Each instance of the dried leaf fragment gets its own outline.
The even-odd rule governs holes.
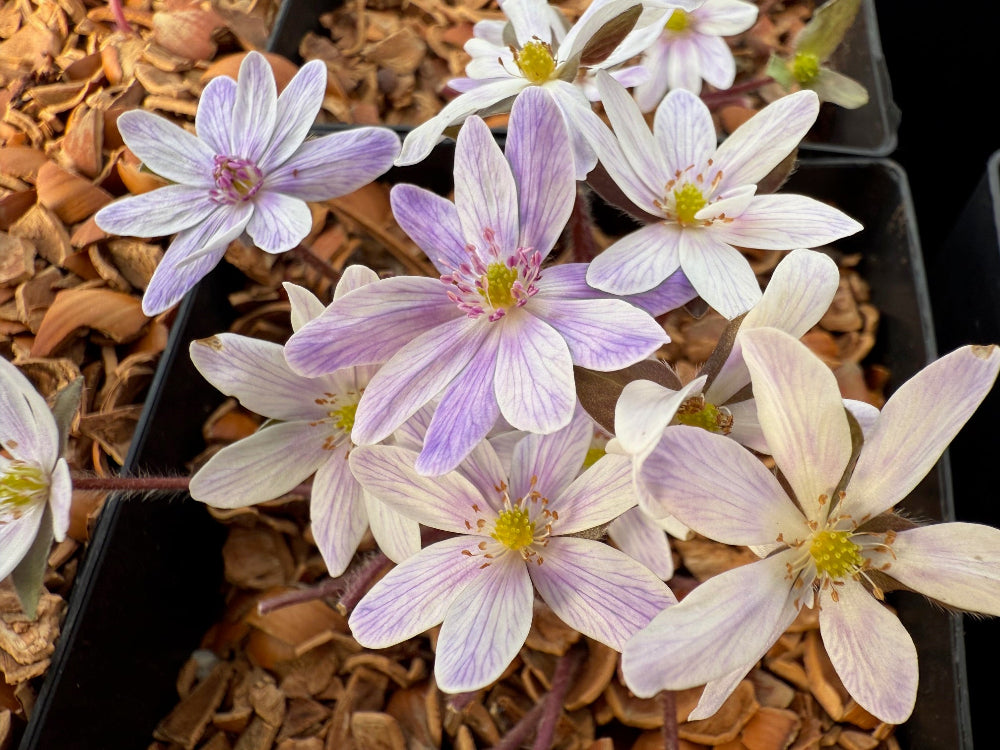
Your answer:
[[[149,320],[142,312],[140,300],[130,295],[102,288],[76,288],[60,292],[46,313],[31,349],[31,357],[48,357],[58,350],[73,334],[82,329],[95,329],[117,343],[132,341],[139,336]]]

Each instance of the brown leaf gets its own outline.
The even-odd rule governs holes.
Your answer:
[[[71,173],[53,162],[47,162],[39,168],[37,181],[38,199],[40,203],[53,211],[65,224],[72,224],[87,218],[114,199],[109,193],[82,176]]]
[[[102,288],[77,288],[60,292],[47,312],[37,333],[31,352],[32,357],[48,357],[58,350],[74,333],[84,328],[94,328],[118,344],[138,338],[149,319],[141,312],[141,301],[130,295]]]

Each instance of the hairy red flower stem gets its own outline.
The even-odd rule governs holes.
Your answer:
[[[112,491],[117,490],[133,492],[174,490],[179,491],[188,491],[190,477],[111,476],[107,477],[85,476],[74,476],[72,482],[73,488],[77,490],[105,490]]]
[[[665,750],[679,750],[679,742],[677,716],[677,709],[676,692],[668,690],[663,690],[658,695],[662,709],[664,721],[661,731]]]
[[[132,28],[127,19],[124,13],[124,9],[122,4],[122,0],[109,0],[108,4],[116,23],[117,29],[127,34],[134,33]]]
[[[369,555],[358,564],[356,568],[350,569],[341,577],[343,584],[341,595],[335,607],[345,616],[349,614],[371,587],[379,574],[393,562],[380,550]]]
[[[257,605],[257,611],[259,615],[264,615],[279,609],[297,604],[338,595],[344,588],[344,576],[327,579],[315,585],[271,596],[259,601]]]
[[[532,750],[548,750],[552,745],[557,724],[562,713],[565,696],[583,658],[585,650],[581,648],[572,648],[559,659],[556,665],[550,690],[542,702],[543,708]]]
[[[743,94],[755,91],[760,88],[768,84],[773,83],[775,79],[769,76],[763,77],[751,80],[725,90],[701,94],[701,98],[704,103],[711,108],[716,108],[736,99]]]
[[[335,282],[340,279],[341,274],[328,263],[314,254],[309,248],[301,244],[293,248],[292,252],[308,265],[316,270],[326,277]]]

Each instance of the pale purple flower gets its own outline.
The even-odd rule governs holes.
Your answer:
[[[313,536],[332,577],[340,575],[347,567],[369,525],[376,541],[389,558],[398,562],[420,550],[419,525],[392,511],[363,490],[350,471],[347,459],[353,446],[350,435],[359,398],[377,367],[365,366],[345,368],[317,378],[305,378],[293,372],[285,361],[282,345],[230,333],[225,333],[190,344],[191,359],[203,376],[224,394],[238,398],[244,407],[275,422],[217,452],[190,480],[191,497],[217,508],[239,508],[281,497],[315,473],[310,495],[310,518]],[[292,307],[293,330],[322,313],[323,305],[309,291],[291,284],[285,284]],[[378,279],[374,272],[358,265],[346,270],[335,291],[335,300]]]
[[[642,470],[648,486],[676,517],[698,532],[726,544],[773,547],[766,559],[717,575],[697,587],[681,604],[661,614],[627,644],[622,657],[625,681],[638,696],[650,696],[662,689],[681,689],[708,683],[692,719],[711,715],[804,607],[819,607],[820,632],[839,679],[862,707],[883,721],[900,724],[912,712],[917,690],[917,656],[913,643],[898,619],[880,602],[883,576],[952,607],[993,615],[1000,615],[1000,530],[966,523],[947,523],[898,531],[880,519],[921,481],[993,385],[1000,366],[1000,351],[995,347],[963,347],[928,366],[894,393],[866,436],[855,465],[851,431],[836,380],[829,368],[790,335],[774,329],[755,329],[742,334],[743,353],[751,375],[762,429],[790,493],[759,460],[732,440],[684,425],[667,431]]]
[[[565,125],[548,93],[538,88],[526,91],[513,106],[505,158],[485,123],[477,117],[468,119],[458,135],[455,163],[455,203],[413,185],[397,185],[390,194],[396,221],[425,252],[442,274],[440,279],[405,277],[385,279],[332,304],[323,315],[291,336],[285,351],[294,370],[310,377],[349,365],[385,362],[362,396],[352,437],[358,445],[380,442],[423,405],[440,397],[417,467],[421,473],[440,474],[453,468],[481,441],[501,414],[514,429],[547,434],[568,425],[576,405],[573,365],[601,371],[618,370],[647,356],[668,340],[663,330],[649,314],[625,301],[595,291],[585,284],[585,264],[542,265],[561,232],[572,208],[576,188]],[[674,287],[681,304],[690,297],[686,282]]]
[[[61,440],[55,420],[45,401],[19,370],[4,358],[0,356],[0,448],[7,453],[0,453],[0,581],[6,578],[21,563],[39,534],[47,534],[50,540],[64,541],[69,524],[72,488],[68,464],[60,455]],[[43,523],[51,524],[51,530],[43,527]]]
[[[503,35],[504,24],[492,22],[476,26],[476,34],[464,47],[472,58],[466,68],[466,77],[450,81],[448,86],[462,93],[448,104],[436,115],[415,128],[405,138],[397,165],[412,164],[426,158],[447,127],[460,124],[471,115],[510,111],[511,102],[528,87],[543,87],[559,106],[559,115],[566,123],[572,143],[576,179],[583,180],[596,163],[594,151],[576,128],[571,112],[574,106],[591,107],[587,94],[576,82],[581,66],[580,56],[601,29],[634,7],[641,4],[641,0],[609,0],[593,3],[570,29],[566,30],[560,12],[543,0],[503,0],[500,4],[515,40],[513,49]],[[656,36],[632,32],[598,62],[589,63],[589,70],[614,67],[642,52]],[[686,7],[693,7],[697,0],[679,0]]]
[[[304,65],[278,97],[272,70],[263,55],[250,51],[241,64],[238,81],[222,75],[211,80],[202,92],[196,118],[197,137],[166,119],[141,110],[125,112],[116,122],[125,142],[147,168],[176,184],[120,200],[100,210],[94,218],[102,229],[114,234],[149,237],[177,234],[154,273],[143,299],[143,311],[150,316],[171,307],[220,261],[230,243],[245,232],[260,249],[272,253],[286,252],[300,243],[312,228],[312,217],[307,202],[325,200],[356,190],[387,170],[400,149],[398,136],[387,128],[360,128],[313,139],[306,139],[324,97],[327,75],[324,63],[315,60]]]
[[[756,195],[757,184],[792,151],[818,115],[818,100],[812,92],[799,92],[779,99],[756,114],[719,145],[709,108],[695,95],[685,90],[672,90],[658,107],[651,133],[636,103],[621,86],[600,71],[596,78],[614,134],[589,110],[577,108],[578,127],[584,128],[609,174],[628,199],[643,211],[659,219],[620,239],[596,257],[588,269],[587,282],[612,294],[629,295],[653,289],[680,268],[706,303],[730,319],[750,309],[762,295],[754,272],[736,247],[781,250],[822,245],[859,231],[861,225],[835,208],[801,195]]]
[[[368,491],[418,522],[459,535],[429,546],[388,573],[359,603],[348,621],[355,639],[368,648],[386,648],[441,624],[435,659],[435,678],[439,689],[450,693],[477,690],[498,679],[524,643],[532,620],[535,591],[568,626],[617,650],[658,612],[677,601],[662,581],[638,563],[604,543],[573,535],[604,525],[634,504],[627,458],[607,455],[577,477],[591,440],[591,421],[583,412],[566,427],[548,435],[529,435],[516,444],[508,474],[488,441],[481,442],[457,470],[430,479],[415,471],[416,452],[388,446],[359,447],[351,455],[352,470]]]
[[[689,11],[676,7],[673,3],[655,0],[648,5],[664,9],[660,20],[663,30],[655,43],[643,53],[641,65],[651,73],[646,81],[635,87],[634,96],[643,112],[652,111],[662,100],[668,89],[683,89],[700,94],[703,79],[718,89],[729,89],[735,80],[736,66],[732,52],[724,37],[737,35],[751,28],[756,21],[758,13],[757,6],[745,0],[707,0],[697,8]]]

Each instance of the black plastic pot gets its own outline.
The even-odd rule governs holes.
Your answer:
[[[19,750],[131,750],[149,745],[153,728],[176,704],[175,681],[179,668],[221,611],[221,552],[224,530],[197,502],[165,499],[110,501],[84,559],[56,654]],[[882,313],[877,349],[871,356],[891,369],[893,386],[905,381],[935,356],[934,336],[916,226],[905,174],[892,160],[856,158],[803,160],[785,189],[834,203],[866,225],[865,231],[838,244],[844,252],[864,252],[862,274],[871,283],[874,302]],[[223,398],[192,368],[187,353],[190,340],[226,330],[236,314],[228,307],[227,293],[243,286],[242,276],[224,263],[184,299],[129,459],[129,468],[176,471],[204,448],[200,430],[207,415]],[[914,717],[896,733],[906,750],[971,750],[961,617],[934,609],[917,596],[902,594],[892,600],[919,649],[921,680]],[[950,472],[945,458],[916,489],[905,504],[910,512],[923,518],[950,519],[952,514]],[[387,180],[420,182],[447,192],[451,173],[449,144],[443,144],[434,157],[448,160],[388,173]]]
[[[984,174],[938,253],[930,258],[932,292],[938,336],[945,351],[967,344],[1000,344],[1000,150],[988,159]],[[1000,422],[1000,392],[995,387],[952,444],[950,451],[954,474],[955,505],[957,519],[1000,527],[1000,498],[997,491],[995,455],[998,446],[997,427]],[[971,620],[966,622],[966,644],[971,658],[968,666],[974,733],[979,748],[995,745],[995,681],[1000,665],[1000,624],[995,620]]]
[[[856,20],[830,62],[837,70],[861,83],[869,92],[870,102],[857,110],[848,110],[824,103],[816,124],[800,145],[807,150],[861,156],[886,157],[896,149],[900,113],[892,98],[890,80],[882,50],[874,0],[864,0]],[[327,33],[319,21],[320,16],[342,5],[344,0],[284,0],[267,48],[300,63],[299,43],[307,32]],[[403,138],[409,133],[412,126],[390,126]],[[325,132],[353,127],[348,125],[324,125],[320,128]],[[494,132],[500,139],[505,136],[507,128],[495,128]]]

